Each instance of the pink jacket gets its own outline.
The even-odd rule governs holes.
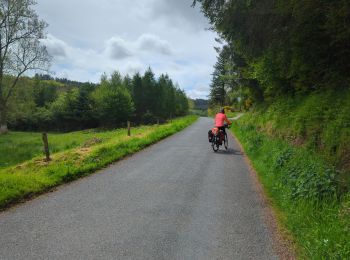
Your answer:
[[[226,115],[222,113],[218,113],[217,115],[216,113],[215,120],[215,125],[216,127],[220,127],[224,126],[224,125],[225,120],[228,124],[232,124],[231,123],[227,118]]]

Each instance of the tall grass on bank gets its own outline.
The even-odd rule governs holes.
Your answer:
[[[261,131],[270,136],[282,138],[292,144],[300,147],[304,147],[310,151],[315,152],[321,156],[330,164],[334,165],[337,170],[337,179],[342,189],[350,191],[350,92],[349,88],[341,90],[331,90],[315,92],[302,96],[276,98],[271,105],[263,107],[258,107],[251,113],[247,116],[246,120],[257,127]]]
[[[268,195],[272,199],[273,205],[280,212],[279,219],[284,227],[291,233],[297,245],[299,257],[303,259],[350,259],[350,194],[343,194],[339,193],[335,170],[325,160],[310,148],[294,146],[278,138],[274,138],[261,132],[246,118],[250,116],[243,116],[233,127],[233,131],[242,144],[247,154],[251,160]]]
[[[63,183],[71,181],[88,174],[126,156],[136,152],[147,146],[156,142],[183,129],[194,122],[198,118],[195,116],[189,116],[177,119],[169,123],[162,125],[157,125],[133,129],[131,137],[127,137],[125,129],[114,132],[105,132],[106,138],[100,142],[84,142],[75,148],[58,152],[52,155],[53,160],[47,163],[43,161],[43,156],[37,157],[18,165],[0,169],[0,208],[3,208],[10,204],[32,195],[37,194]],[[83,135],[83,132],[78,132],[77,136]],[[96,134],[101,137],[103,133]]]

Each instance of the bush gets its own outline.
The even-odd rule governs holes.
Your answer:
[[[142,123],[145,124],[153,124],[157,123],[157,118],[149,111],[147,111],[142,117]]]

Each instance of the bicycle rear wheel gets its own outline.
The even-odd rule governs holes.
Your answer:
[[[213,138],[212,144],[212,148],[214,152],[217,152],[219,149],[219,147],[217,139],[219,137],[215,136]]]

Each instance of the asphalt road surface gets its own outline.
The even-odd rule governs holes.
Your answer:
[[[248,174],[248,167],[233,138],[229,135],[229,150],[214,153],[207,140],[207,131],[211,128],[212,120],[205,118],[201,119],[183,131],[95,174],[59,188],[54,192],[46,194],[26,203],[0,213],[0,259],[201,259],[278,259],[272,248],[272,239],[263,217],[263,206],[254,190],[253,183]]]

